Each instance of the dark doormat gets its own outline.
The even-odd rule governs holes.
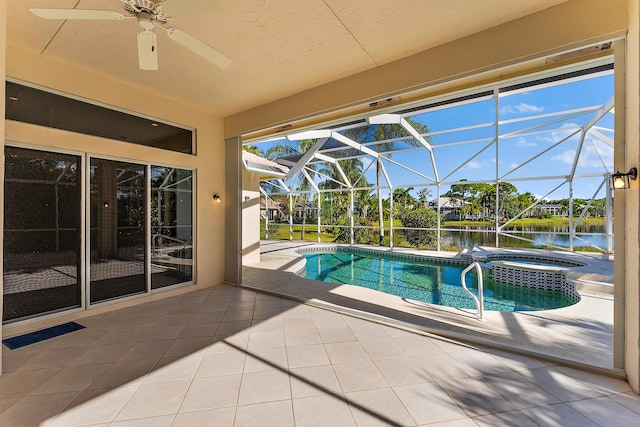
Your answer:
[[[12,350],[39,342],[62,335],[85,328],[84,326],[74,322],[69,322],[63,324],[13,337],[2,340],[3,344]]]

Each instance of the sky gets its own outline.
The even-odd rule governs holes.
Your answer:
[[[426,138],[432,146],[439,180],[448,183],[464,180],[494,180],[497,175],[514,184],[520,193],[529,192],[540,198],[549,200],[567,198],[569,194],[569,187],[564,177],[571,173],[578,151],[579,155],[575,168],[576,175],[600,175],[596,177],[575,178],[573,190],[574,197],[589,199],[594,196],[600,198],[605,196],[605,187],[598,189],[603,180],[602,175],[613,170],[613,112],[604,113],[580,145],[581,127],[593,119],[597,113],[587,107],[598,108],[610,101],[613,95],[613,70],[585,79],[579,79],[558,85],[538,86],[501,93],[497,104],[492,96],[470,102],[430,110],[405,118],[427,125],[430,133]],[[390,157],[393,162],[383,161],[394,188],[413,184],[415,196],[421,185],[432,181],[393,164],[397,162],[434,180],[435,173],[428,149],[420,149],[407,152],[396,152]],[[375,164],[365,173],[369,183],[375,183]],[[273,142],[258,144],[259,148],[266,152]],[[448,191],[449,185],[442,184],[441,193]],[[368,157],[362,159],[365,167],[371,162]],[[430,187],[434,199],[437,194],[436,187]],[[499,136],[497,148],[494,142],[497,131]],[[528,181],[515,181],[521,178],[532,178]],[[495,127],[497,114],[499,126]],[[288,182],[295,188],[296,182]],[[561,184],[559,189],[549,192]]]

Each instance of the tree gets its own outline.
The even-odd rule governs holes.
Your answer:
[[[284,157],[303,154],[310,150],[314,146],[316,141],[311,139],[297,141],[296,145],[281,143],[277,143],[266,152],[265,157],[270,160],[275,160]],[[307,180],[305,176],[300,174],[300,180],[296,189],[301,193],[302,222],[301,233],[301,240],[304,240],[305,236],[305,228],[306,224],[310,190],[312,188],[311,183]],[[315,171],[315,165],[309,164],[304,167]],[[317,233],[321,233],[319,229]]]
[[[247,152],[260,156],[263,156],[263,151],[259,148],[257,146],[247,145],[248,146],[243,146],[243,148],[242,149]]]
[[[401,220],[404,226],[410,228],[405,230],[405,238],[410,245],[417,247],[427,247],[432,248],[437,247],[437,232],[434,230],[417,230],[415,229],[435,228],[437,225],[438,214],[432,210],[425,207],[420,207],[416,209],[406,210],[402,215]]]
[[[379,153],[390,153],[385,155],[391,157],[391,153],[394,149],[397,142],[401,141],[406,144],[417,147],[420,143],[407,132],[403,127],[398,124],[381,124],[355,128],[346,131],[344,135],[359,143],[376,142],[381,142],[375,145],[375,150]],[[380,245],[384,245],[384,210],[382,204],[381,175],[382,171],[380,158],[376,164],[376,183],[378,207],[378,212],[380,232]],[[420,134],[425,134],[429,132],[428,126],[424,124],[411,119],[407,119],[411,126]],[[429,141],[428,135],[425,139]]]
[[[427,204],[429,199],[432,195],[432,193],[430,189],[425,187],[418,191],[418,200],[421,205],[421,206],[426,207]]]

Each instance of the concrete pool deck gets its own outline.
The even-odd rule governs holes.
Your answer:
[[[623,376],[623,372],[613,368],[613,260],[594,254],[584,254],[549,252],[554,258],[563,257],[585,263],[582,267],[568,268],[567,276],[575,285],[581,296],[581,301],[571,307],[535,312],[485,312],[486,321],[478,321],[474,311],[440,306],[413,301],[356,286],[332,284],[308,280],[293,274],[304,267],[304,259],[296,252],[299,248],[322,245],[308,242],[282,241],[262,241],[261,246],[261,263],[243,268],[243,286],[264,292],[286,297],[309,304],[391,324],[404,326],[452,338],[520,353],[531,354],[571,366],[588,369],[615,376]],[[379,248],[384,251],[412,253],[444,257],[460,257],[458,253]],[[514,249],[499,249],[507,253],[523,253]],[[488,247],[478,250],[491,251]]]

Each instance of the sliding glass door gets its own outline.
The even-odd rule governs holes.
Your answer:
[[[193,170],[97,158],[82,153],[71,154],[8,146],[5,150],[5,170],[3,295],[4,299],[3,322],[14,322],[74,308],[87,308],[92,305],[193,281]]]
[[[4,307],[3,321],[8,322],[81,306],[81,173],[81,156],[12,147],[5,147],[4,243],[3,284]]]
[[[125,162],[92,158],[90,162],[90,195],[89,200],[90,210],[89,214],[90,222],[90,285],[89,292],[91,304],[130,295],[146,292],[146,258],[147,250],[145,230],[147,221],[146,206],[146,166]]]
[[[160,166],[151,166],[151,242],[152,246],[151,257],[151,288],[156,289],[192,280],[193,274],[192,217],[192,189],[193,171]]]

